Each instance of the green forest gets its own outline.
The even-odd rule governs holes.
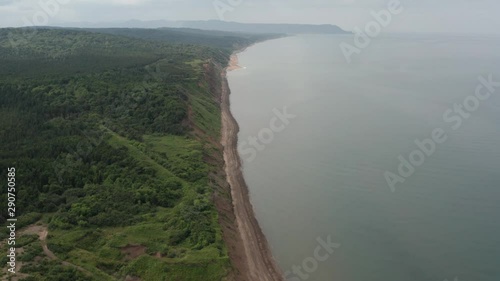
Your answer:
[[[93,280],[223,280],[232,269],[221,233],[218,214],[212,198],[217,186],[212,175],[222,168],[217,160],[222,153],[217,145],[220,131],[220,110],[214,85],[220,71],[233,51],[276,35],[257,35],[163,29],[151,30],[129,29],[83,30],[82,29],[0,29],[0,179],[6,184],[9,166],[16,168],[16,184],[17,248],[21,248],[17,259],[22,265],[18,274],[24,281]],[[7,253],[7,230],[0,233],[1,253]],[[6,230],[7,207],[0,209],[0,221]],[[0,201],[7,202],[6,188],[1,188]],[[0,277],[9,281],[8,273],[2,270]],[[8,258],[3,254],[0,262],[5,265]]]

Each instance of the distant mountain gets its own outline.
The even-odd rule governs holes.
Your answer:
[[[279,24],[257,23],[242,23],[213,20],[207,21],[187,21],[181,22],[183,27],[207,30],[216,30],[232,32],[261,33],[300,34],[336,34],[349,33],[335,25],[326,24],[322,25],[296,24]]]
[[[214,30],[231,32],[258,33],[301,34],[344,34],[348,32],[335,25],[326,24],[322,25],[296,24],[280,24],[258,23],[247,23],[229,22],[216,20],[200,21],[178,21],[156,20],[151,21],[129,20],[130,21],[116,22],[92,23],[87,22],[73,23],[64,23],[60,26],[70,27],[89,28],[170,28],[188,28],[206,30]]]

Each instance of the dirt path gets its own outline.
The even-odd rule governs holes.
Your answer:
[[[33,224],[25,228],[21,231],[21,235],[27,234],[32,235],[38,235],[44,254],[48,257],[53,260],[57,259],[53,252],[52,252],[48,249],[47,242],[46,240],[48,235],[48,231],[46,226],[42,225]]]
[[[39,240],[41,241],[42,249],[46,256],[53,260],[57,260],[57,258],[53,252],[48,249],[47,242],[46,240],[48,235],[48,230],[45,228],[43,228],[38,232],[39,236]]]
[[[243,242],[243,246],[245,253],[247,272],[242,273],[246,276],[244,281],[284,281],[282,273],[275,261],[270,250],[266,239],[255,217],[253,209],[249,198],[248,189],[241,170],[241,163],[237,148],[237,136],[239,129],[238,125],[231,113],[230,108],[230,91],[226,77],[226,70],[221,74],[222,78],[222,138],[221,142],[224,147],[225,170],[227,175],[227,180],[231,187],[231,191],[238,230]],[[233,58],[230,62],[234,64],[238,61]],[[227,69],[236,69],[233,64]]]
[[[41,245],[44,253],[49,259],[54,260],[60,260],[48,247],[47,242],[48,230],[46,226],[40,225],[31,225],[22,231],[22,234],[38,234]],[[62,264],[66,266],[70,266],[84,273],[90,274],[92,273],[85,269],[84,268],[66,261],[61,261]]]

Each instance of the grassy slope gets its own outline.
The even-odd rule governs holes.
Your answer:
[[[36,236],[22,236],[24,253],[19,257],[25,261],[22,271],[28,274],[26,280],[124,280],[126,276],[138,277],[142,280],[223,280],[230,270],[230,264],[222,237],[216,210],[211,199],[213,187],[207,174],[219,168],[203,160],[216,149],[211,143],[218,138],[220,127],[220,111],[204,77],[204,65],[213,61],[224,64],[231,49],[220,49],[145,41],[106,34],[61,30],[40,30],[25,44],[13,46],[8,43],[9,33],[21,38],[20,30],[0,30],[0,93],[4,103],[0,105],[3,120],[0,124],[0,141],[6,145],[0,150],[1,169],[14,165],[18,168],[20,224],[25,225],[38,221],[49,228],[48,246],[60,260],[51,260],[43,254]],[[80,131],[96,133],[101,141],[90,147],[90,151],[80,156],[78,149],[90,137]],[[67,159],[72,159],[73,170],[57,180],[53,167],[68,167]],[[231,36],[223,45],[232,47],[235,41],[246,44],[250,39]],[[225,38],[204,36],[195,43],[212,42]],[[138,255],[132,255],[123,249],[131,245],[140,250]],[[156,203],[161,196],[169,196],[166,203]],[[65,261],[84,269],[79,270],[61,263]],[[194,135],[190,132],[196,127],[203,133]],[[191,32],[183,37],[198,38]],[[171,125],[164,129],[162,120]],[[2,209],[2,221],[7,216]],[[7,200],[3,192],[1,200]]]

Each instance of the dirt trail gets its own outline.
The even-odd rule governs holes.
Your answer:
[[[42,249],[46,256],[53,260],[57,260],[57,258],[53,252],[48,249],[47,242],[46,240],[48,235],[48,230],[45,228],[44,228],[40,230],[38,234],[39,234],[39,240],[41,241]]]
[[[57,258],[54,253],[49,250],[47,245],[47,241],[46,241],[48,234],[47,226],[34,224],[27,227],[21,231],[21,235],[25,234],[34,235],[38,235],[41,243],[44,254],[51,259],[55,260]]]
[[[284,281],[282,273],[274,259],[270,250],[266,239],[255,217],[253,209],[249,198],[248,189],[241,170],[241,163],[237,148],[237,136],[239,129],[238,125],[231,113],[230,108],[230,91],[226,76],[227,70],[238,69],[234,64],[238,61],[233,57],[228,68],[222,72],[222,100],[221,104],[222,114],[222,137],[221,142],[224,147],[225,170],[227,175],[227,180],[231,187],[231,192],[238,229],[242,240],[245,253],[244,258],[246,258],[247,271],[242,273],[246,275],[244,281]]]
[[[38,234],[44,254],[50,259],[53,260],[59,260],[59,259],[48,247],[47,242],[48,230],[46,226],[40,225],[31,225],[22,231],[22,234]],[[61,261],[62,264],[66,266],[70,266],[82,272],[89,274],[91,274],[92,273],[85,269],[84,268],[66,261]]]

